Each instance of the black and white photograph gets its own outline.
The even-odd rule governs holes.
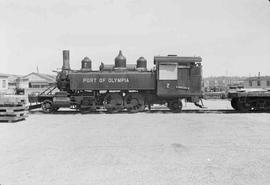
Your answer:
[[[0,0],[0,185],[270,185],[270,0],[264,0],[70,0]]]

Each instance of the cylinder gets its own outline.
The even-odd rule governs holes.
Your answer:
[[[137,66],[136,64],[137,69],[146,70],[147,68],[147,60],[143,57],[139,57],[141,58],[137,59]]]
[[[92,67],[92,62],[88,57],[84,57],[84,58],[81,62],[81,70],[86,71],[91,71]]]
[[[62,70],[70,70],[70,61],[69,54],[69,50],[63,50],[63,63]]]
[[[123,55],[121,50],[120,50],[118,55],[115,59],[115,68],[126,68],[126,59]]]

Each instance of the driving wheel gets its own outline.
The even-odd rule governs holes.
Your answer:
[[[50,113],[54,110],[53,106],[53,102],[50,100],[44,100],[42,103],[41,107],[44,112],[46,113]]]
[[[109,112],[118,112],[122,110],[123,108],[123,100],[122,96],[118,93],[108,93],[105,97],[103,102],[104,106],[107,110]]]
[[[138,93],[130,93],[126,95],[124,99],[124,105],[126,108],[128,112],[134,113],[138,112],[143,111],[145,107],[144,100],[143,96]]]

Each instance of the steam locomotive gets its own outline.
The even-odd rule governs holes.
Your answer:
[[[42,102],[41,106],[44,112],[51,112],[56,111],[60,108],[65,107],[77,109],[83,111],[95,111],[98,109],[105,109],[109,112],[127,111],[133,113],[144,111],[147,106],[149,110],[153,104],[165,104],[171,111],[178,112],[182,110],[182,99],[201,107],[200,103],[202,96],[201,84],[202,78],[202,72],[201,57],[182,57],[174,55],[162,56],[154,56],[154,68],[151,70],[147,70],[147,61],[144,57],[140,57],[134,65],[130,64],[126,64],[126,60],[121,51],[115,59],[115,63],[111,65],[101,63],[99,70],[92,70],[92,61],[87,57],[81,60],[81,70],[72,70],[70,67],[69,50],[63,50],[63,65],[61,71],[57,73],[56,82],[59,92],[44,94],[39,96],[37,101]]]

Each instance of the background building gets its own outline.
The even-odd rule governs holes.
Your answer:
[[[55,84],[56,80],[56,76],[40,73],[34,73],[34,72],[24,76],[8,74],[0,74],[0,93],[5,94],[13,94],[17,93],[18,88],[21,92],[25,92],[25,94],[34,93],[32,92],[39,93],[43,91],[47,88]]]
[[[246,79],[245,79],[244,83],[244,87],[247,88],[269,88],[270,90],[270,76],[259,76],[255,77],[250,77]]]
[[[55,76],[41,73],[37,73],[33,72],[29,74],[17,79],[16,84],[17,88],[22,89],[24,89],[25,94],[38,93],[42,92],[43,91],[49,87],[54,85],[56,82],[56,78]]]
[[[52,85],[56,82],[55,76],[50,75],[46,74],[32,72],[32,73],[29,74],[22,77],[22,79],[26,80],[27,78],[28,80],[29,86],[27,87],[32,88],[37,88],[35,89],[42,88],[46,88]]]

